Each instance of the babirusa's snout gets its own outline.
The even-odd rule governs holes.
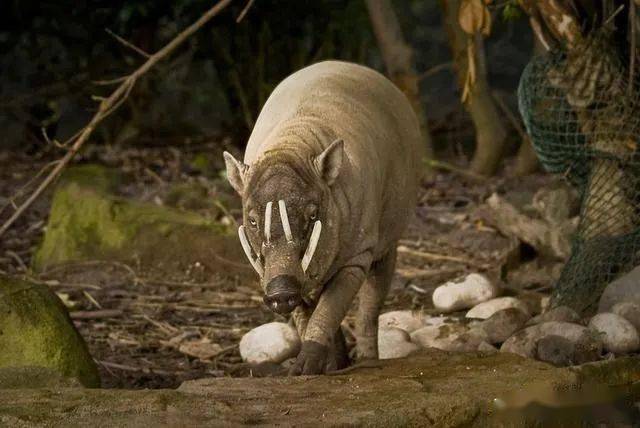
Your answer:
[[[271,280],[267,285],[263,300],[266,306],[274,312],[281,314],[287,314],[294,310],[299,305],[302,303],[301,291],[301,285],[297,279],[291,275],[278,275]]]

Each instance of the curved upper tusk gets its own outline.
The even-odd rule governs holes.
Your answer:
[[[307,248],[301,262],[302,268],[305,273],[315,253],[319,240],[322,228],[322,224],[320,220],[315,222]]]
[[[252,250],[245,233],[244,227],[242,224],[238,229],[238,233],[241,245],[249,261],[260,277],[263,278],[264,270],[257,256],[254,260],[252,254]]]
[[[271,229],[272,207],[272,203],[271,201],[267,203],[265,211],[265,217],[264,230],[265,240],[268,245],[270,243],[271,235]]]
[[[280,216],[286,239],[289,243],[293,242],[293,238],[289,221],[286,208],[285,201],[280,199],[278,202],[279,206],[279,210]]]

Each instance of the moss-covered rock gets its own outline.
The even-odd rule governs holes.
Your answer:
[[[51,368],[36,366],[21,366],[19,367],[8,367],[0,368],[0,389],[4,389],[63,388],[80,387],[83,385],[75,378],[65,377],[57,371]]]
[[[64,376],[77,378],[84,385],[90,387],[98,387],[100,383],[97,368],[83,339],[75,328],[63,304],[47,286],[6,277],[0,275],[0,368],[35,366],[49,368],[55,370]]]
[[[196,213],[127,199],[114,194],[114,176],[99,166],[86,166],[81,168],[72,168],[65,175],[55,190],[49,220],[43,242],[33,258],[33,266],[36,271],[42,271],[52,266],[69,262],[100,259],[124,261],[134,265],[159,269],[164,272],[183,272],[196,263],[205,266],[214,272],[220,269],[219,265],[220,255],[227,261],[241,258],[240,248],[234,235],[229,228]]]

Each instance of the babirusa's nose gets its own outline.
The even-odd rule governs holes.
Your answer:
[[[294,276],[288,275],[278,275],[272,279],[267,285],[263,300],[267,307],[274,312],[281,314],[287,314],[294,310],[302,301],[300,290],[301,287],[299,282]]]

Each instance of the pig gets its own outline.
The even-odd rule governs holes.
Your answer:
[[[325,61],[304,68],[289,76],[276,87],[261,111],[248,141],[243,162],[224,152],[228,181],[242,198],[243,224],[238,231],[243,250],[259,276],[266,306],[276,313],[291,315],[302,342],[296,361],[290,368],[289,375],[321,374],[331,367],[332,349],[341,346],[341,322],[358,295],[355,356],[357,360],[377,359],[378,316],[390,286],[395,267],[397,243],[414,212],[422,162],[422,139],[418,121],[409,102],[400,90],[381,74],[366,67],[347,62]]]

